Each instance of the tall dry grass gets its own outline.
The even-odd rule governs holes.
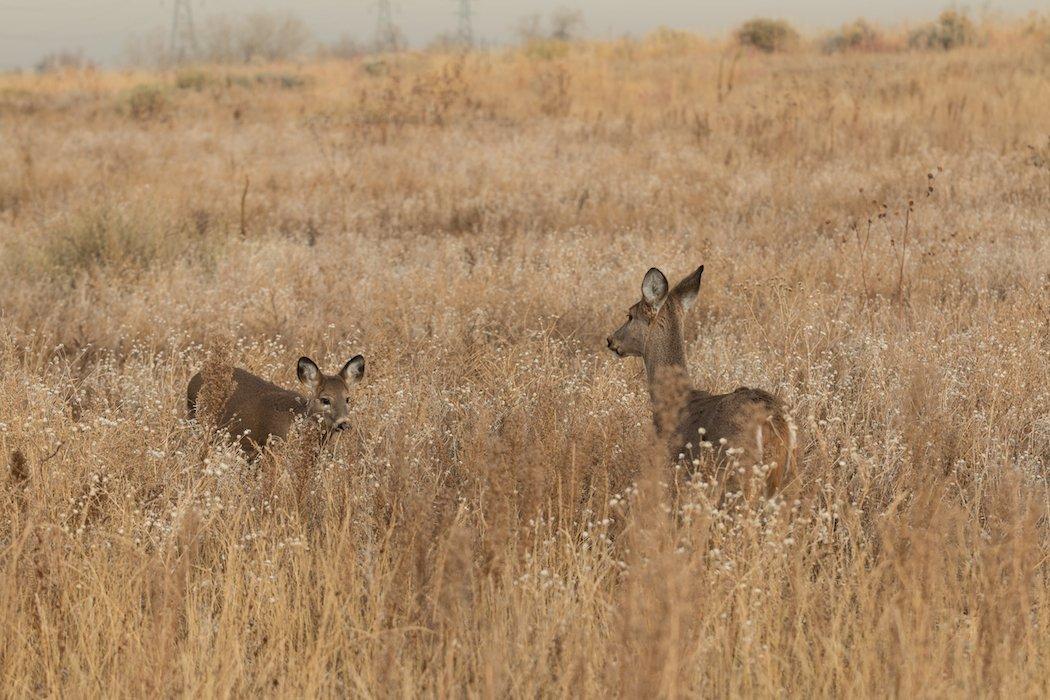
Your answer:
[[[567,45],[550,55],[518,51],[469,56],[403,55],[341,63],[161,75],[96,73],[0,78],[0,578],[0,684],[10,695],[602,695],[1045,696],[1050,692],[1047,463],[1050,458],[1050,50],[1034,35],[948,53],[740,56],[687,35],[665,32],[643,42]],[[642,274],[654,264],[677,276],[703,262],[706,280],[687,330],[694,381],[715,391],[746,384],[775,390],[792,405],[806,446],[802,467],[786,496],[753,509],[717,504],[654,455],[642,369],[604,353],[604,338],[636,299]],[[362,351],[370,374],[355,403],[355,428],[318,457],[298,439],[255,465],[185,421],[184,384],[203,364],[229,360],[289,386],[300,353],[332,365]]]

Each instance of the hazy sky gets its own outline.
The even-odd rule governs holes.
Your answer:
[[[862,0],[578,0],[473,0],[476,34],[485,41],[498,42],[511,38],[521,17],[536,13],[544,14],[561,7],[580,10],[584,15],[587,35],[606,37],[642,33],[661,25],[718,35],[741,21],[757,15],[784,17],[804,29],[828,28],[862,15],[882,23],[915,22],[928,19],[950,4],[949,0],[882,0],[878,3]],[[31,65],[45,53],[64,48],[82,49],[90,58],[107,63],[119,59],[130,37],[168,26],[173,0],[0,0],[0,69]],[[371,37],[375,23],[372,0],[191,0],[197,22],[204,22],[209,15],[246,13],[253,11],[291,11],[303,19],[320,40],[332,40],[344,33],[363,41]],[[393,0],[395,19],[413,45],[425,44],[432,36],[455,27],[456,0]],[[969,5],[973,10],[1018,15],[1033,10],[1050,11],[1050,0],[994,0]]]

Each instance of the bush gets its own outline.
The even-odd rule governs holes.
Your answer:
[[[641,43],[651,55],[669,57],[680,56],[698,48],[701,44],[696,36],[690,33],[665,27],[659,27],[646,35]],[[616,48],[621,52],[629,46],[622,41]]]
[[[264,13],[255,13],[246,17],[237,38],[237,44],[241,58],[245,63],[260,59],[270,62],[290,59],[299,55],[311,39],[311,34],[305,24],[293,15],[275,15]]]
[[[1050,48],[1050,16],[1031,15],[1025,21],[1023,26],[1022,35],[1027,38],[1033,39],[1049,48]]]
[[[0,272],[6,275],[44,276],[58,280],[72,280],[82,275],[103,273],[120,277],[131,277],[148,270],[167,265],[180,258],[188,259],[206,268],[212,264],[221,239],[208,234],[207,216],[198,211],[181,218],[158,210],[156,202],[112,203],[100,202],[66,213],[62,218],[33,233],[33,245],[26,245],[27,239],[14,237],[0,244]]]
[[[437,35],[426,45],[426,51],[441,54],[455,52],[470,48],[471,44],[456,32],[442,32]]]
[[[327,59],[350,60],[360,57],[367,54],[367,47],[348,35],[343,33],[336,41],[321,47],[318,52],[319,57]]]
[[[298,75],[287,74],[258,73],[253,78],[255,84],[261,86],[286,90],[300,89],[306,86],[308,82],[306,78]]]
[[[41,256],[35,267],[59,276],[74,277],[83,271],[109,269],[123,272],[144,270],[151,266],[165,247],[170,247],[170,243],[161,236],[154,218],[122,207],[104,205],[77,212],[45,234],[39,251]]]
[[[786,21],[764,18],[756,18],[745,23],[736,32],[737,39],[742,46],[755,48],[766,53],[776,52],[786,50],[798,44],[799,36],[796,30]]]
[[[910,47],[917,49],[935,49],[948,50],[977,43],[977,31],[975,26],[966,14],[953,10],[945,10],[939,17],[937,22],[921,27],[910,34],[908,42]]]
[[[548,19],[548,29],[544,31],[542,17],[537,14],[530,15],[519,20],[517,31],[530,57],[547,58],[557,57],[566,54],[565,44],[579,39],[584,25],[583,15],[578,11],[561,9],[552,13]]]
[[[831,53],[847,51],[869,51],[878,50],[883,44],[882,37],[876,29],[863,19],[859,19],[853,22],[843,25],[839,32],[828,37],[825,41],[823,47],[825,52]]]
[[[198,92],[202,91],[211,81],[208,75],[202,71],[196,70],[184,70],[177,73],[175,81],[176,87],[181,90],[193,90]]]
[[[143,121],[156,118],[163,114],[168,108],[168,100],[161,86],[151,84],[145,84],[134,87],[126,96],[123,109],[127,115],[136,120]]]
[[[225,77],[224,85],[228,88],[240,88],[246,90],[253,90],[257,88],[271,89],[292,90],[300,89],[309,84],[308,78],[290,74],[257,73],[253,75],[242,75],[232,74]]]
[[[250,63],[256,61],[269,62],[289,60],[301,55],[311,41],[312,37],[306,25],[294,15],[286,14],[255,13],[235,21],[223,16],[211,18],[201,33],[199,58],[212,63]]]
[[[541,39],[539,40],[529,41],[524,48],[524,52],[527,57],[531,59],[544,60],[552,60],[565,57],[569,51],[569,47],[566,42],[547,39]]]
[[[552,13],[550,17],[550,38],[557,41],[572,41],[578,38],[584,26],[583,14],[577,10],[572,10],[563,8]]]

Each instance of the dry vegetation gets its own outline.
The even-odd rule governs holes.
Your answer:
[[[1050,692],[1050,614],[1047,463],[1050,458],[1050,48],[1044,35],[1003,32],[992,44],[950,52],[745,55],[672,31],[638,42],[534,46],[481,56],[400,55],[297,67],[204,68],[166,74],[88,72],[0,78],[0,686],[12,695],[619,695],[1047,696]],[[648,401],[640,363],[619,361],[603,348],[653,264],[679,277],[702,262],[708,271],[687,331],[694,380],[717,391],[744,384],[774,389],[794,407],[806,450],[801,472],[785,497],[750,510],[713,507],[703,489],[666,487],[678,476],[652,452]],[[300,353],[334,367],[359,351],[369,358],[352,431],[319,456],[304,436],[254,466],[185,420],[184,385],[194,371],[224,358],[291,387]]]

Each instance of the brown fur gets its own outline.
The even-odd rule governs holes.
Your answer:
[[[228,431],[248,454],[256,454],[274,438],[286,439],[293,422],[299,416],[313,416],[323,425],[326,435],[349,427],[350,386],[363,377],[364,359],[359,355],[347,362],[337,375],[323,375],[309,358],[300,358],[298,366],[299,379],[309,393],[303,394],[281,387],[239,368],[233,370],[234,389],[219,415],[217,424]],[[203,374],[199,372],[191,378],[187,388],[187,410],[191,419],[196,417],[197,400],[204,382]]]
[[[776,397],[763,390],[741,387],[727,394],[714,394],[691,387],[686,366],[682,319],[699,294],[703,265],[668,292],[667,277],[653,267],[643,281],[643,299],[630,308],[627,322],[608,338],[608,347],[621,356],[641,356],[645,365],[657,433],[665,438],[672,456],[703,457],[701,442],[710,442],[718,473],[736,482],[734,474],[722,474],[729,461],[725,458],[727,449],[733,449],[738,464],[749,469],[759,464],[769,467],[765,477],[767,494],[778,490],[797,460],[794,429],[783,403]]]

